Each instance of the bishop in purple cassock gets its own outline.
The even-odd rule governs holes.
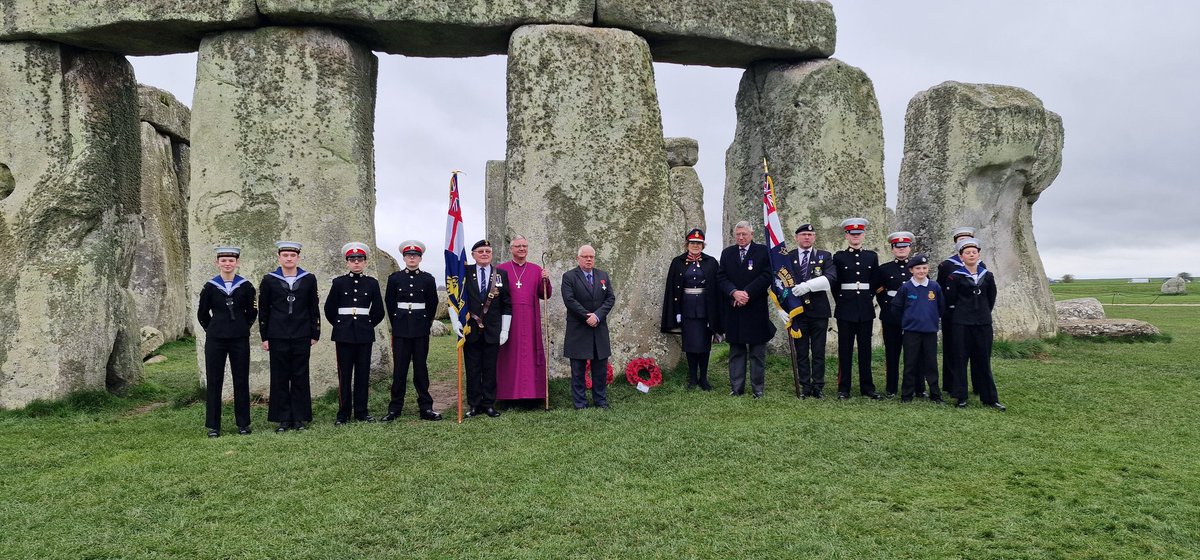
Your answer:
[[[547,368],[541,320],[540,300],[549,299],[553,293],[548,275],[541,266],[527,261],[529,247],[528,242],[523,236],[516,236],[509,245],[513,259],[496,267],[507,272],[512,302],[512,321],[508,343],[500,347],[497,368],[497,392],[495,397],[499,400],[542,399],[546,398],[546,384]]]

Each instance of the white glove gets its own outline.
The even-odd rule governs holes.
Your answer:
[[[797,297],[803,296],[811,291],[807,283],[808,282],[802,282],[792,287],[794,288],[791,289],[793,295]]]
[[[457,338],[462,338],[463,336],[461,323],[460,323],[458,314],[453,312],[453,310],[449,315],[452,325],[452,329]]]
[[[788,313],[782,310],[778,310],[777,312],[780,319],[784,324],[790,323],[790,317]]]
[[[802,283],[807,285],[807,292],[813,293],[823,291],[829,291],[830,287],[828,278],[824,276],[819,276]]]
[[[509,337],[509,333],[512,319],[512,315],[502,315],[502,326],[499,340],[499,344],[504,345],[507,341]]]
[[[681,323],[682,321],[682,315],[677,313],[676,318],[677,323]]]

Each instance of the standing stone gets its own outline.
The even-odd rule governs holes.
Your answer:
[[[916,235],[915,248],[940,260],[954,252],[950,234],[956,226],[973,226],[982,245],[983,259],[996,276],[999,292],[993,318],[997,338],[1049,337],[1056,333],[1058,323],[1053,299],[1033,235],[1032,204],[1052,182],[1061,168],[1063,129],[1060,116],[1045,109],[1041,101],[1029,91],[1009,86],[946,82],[916,95],[907,106],[904,154],[899,182],[898,221]]]
[[[664,367],[672,367],[679,358],[678,343],[658,333],[663,282],[670,259],[680,251],[680,237],[663,235],[664,224],[682,224],[682,212],[671,198],[664,158],[665,148],[649,50],[645,41],[630,32],[611,29],[551,25],[520,27],[511,38],[508,67],[508,121],[506,237],[519,232],[529,238],[532,252],[549,251],[547,267],[556,286],[564,272],[576,266],[575,255],[580,244],[591,243],[597,251],[597,266],[611,273],[619,301],[608,319],[612,338],[614,370],[636,357],[652,356]],[[561,356],[565,309],[559,296],[550,300],[548,321],[553,342],[552,357]],[[568,370],[559,361],[553,374],[563,375]]]
[[[21,407],[36,399],[56,399],[80,389],[124,390],[141,375],[140,336],[128,287],[137,232],[139,145],[136,87],[131,66],[119,55],[76,50],[49,42],[0,42],[0,118],[5,130],[0,136],[0,253],[7,262],[0,272],[0,408]]]
[[[485,236],[495,244],[506,244],[505,229],[506,166],[504,160],[490,160],[486,162],[485,181]],[[500,252],[501,261],[506,260],[507,252]]]
[[[1181,277],[1177,276],[1164,281],[1160,289],[1161,293],[1165,295],[1181,295],[1187,293],[1187,282]]]
[[[694,167],[698,161],[698,143],[694,138],[665,138],[669,183],[672,197],[682,213],[682,220],[664,233],[668,235],[679,234],[675,239],[679,240],[680,254],[686,245],[681,239],[693,228],[704,229],[708,235],[703,205],[704,201],[704,192],[702,183]]]
[[[881,116],[871,80],[860,70],[833,58],[793,64],[769,62],[754,64],[743,75],[736,100],[737,124],[734,141],[726,153],[726,181],[723,230],[727,240],[731,239],[733,225],[745,219],[755,226],[755,242],[764,243],[762,202],[763,158],[767,158],[775,188],[778,211],[789,249],[795,248],[791,233],[802,223],[812,223],[817,231],[816,247],[835,252],[846,246],[840,222],[847,217],[862,216],[871,222],[864,245],[880,253],[881,263],[890,258],[884,243],[888,231],[883,174],[883,138]],[[780,328],[771,346],[773,352],[787,354],[786,335]],[[836,345],[836,335],[829,335],[830,346]],[[873,343],[881,344],[881,336],[874,336]]]
[[[142,163],[141,168],[141,236],[135,258],[130,287],[136,304],[139,325],[156,329],[166,341],[176,340],[191,331],[193,305],[189,302],[187,285],[189,272],[186,210],[188,178],[186,174],[190,123],[190,110],[167,92],[147,86],[138,86],[139,100]]]
[[[200,47],[192,124],[192,190],[188,208],[191,253],[190,298],[195,301],[204,282],[214,275],[212,247],[228,243],[242,247],[241,274],[258,284],[264,274],[277,268],[274,242],[282,238],[304,243],[300,266],[317,275],[320,299],[323,304],[333,278],[347,270],[339,247],[352,240],[375,246],[374,219],[373,126],[377,61],[372,52],[329,29],[268,27],[251,31],[231,32],[207,36]],[[335,354],[328,323],[323,320],[321,341],[312,351],[311,370],[314,395],[336,386]],[[251,392],[265,394],[269,385],[268,354],[257,349],[252,352]],[[389,364],[386,326],[378,328],[372,370],[381,374]],[[196,325],[198,355],[203,372],[203,331]],[[378,268],[384,259],[371,260],[374,276],[386,283]],[[256,325],[250,338],[256,349],[260,339]]]

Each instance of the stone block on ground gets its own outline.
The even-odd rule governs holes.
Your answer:
[[[1105,319],[1105,312],[1103,306],[1099,300],[1095,298],[1077,298],[1075,299],[1064,300],[1055,302],[1056,312],[1059,321],[1078,319]]]
[[[140,330],[140,354],[143,360],[151,355],[160,347],[165,343],[164,337],[163,333],[153,327],[143,326]]]
[[[430,335],[435,337],[446,336],[452,333],[452,329],[440,320],[436,320],[431,324]]]
[[[1142,337],[1160,334],[1159,329],[1153,325],[1144,321],[1132,319],[1073,319],[1059,321],[1059,328],[1062,333],[1072,336],[1083,337],[1117,338],[1130,337]]]
[[[1163,295],[1181,295],[1187,293],[1187,281],[1181,277],[1177,276],[1164,281],[1160,290]]]

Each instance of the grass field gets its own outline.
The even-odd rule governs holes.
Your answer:
[[[1040,345],[1033,359],[997,359],[994,365],[1005,414],[972,405],[966,411],[924,403],[795,400],[786,363],[772,357],[764,400],[684,390],[678,371],[645,396],[620,379],[610,390],[612,411],[570,411],[566,383],[554,381],[552,411],[510,412],[499,418],[422,423],[410,415],[402,423],[333,427],[334,399],[318,399],[316,425],[306,433],[271,434],[263,406],[254,408],[254,435],[203,438],[203,405],[195,402],[194,359],[186,342],[165,349],[169,361],[147,368],[147,381],[123,399],[95,393],[0,416],[0,554],[5,558],[325,558],[461,557],[538,558],[1200,558],[1200,416],[1195,413],[1200,384],[1200,310],[1186,307],[1108,307],[1109,315],[1148,319],[1170,335],[1170,343],[1109,344],[1063,339]],[[435,366],[444,380],[453,365],[448,338],[435,339]],[[372,411],[383,411],[387,386],[373,387]],[[714,356],[713,378],[722,379],[724,350]]]
[[[1180,295],[1161,295],[1161,286],[1166,278],[1152,278],[1148,284],[1130,284],[1128,279],[1098,279],[1078,280],[1068,283],[1057,283],[1052,285],[1052,292],[1057,300],[1085,297],[1095,297],[1105,304],[1177,304],[1181,303],[1200,304],[1200,285],[1193,283],[1188,285],[1188,293]]]

